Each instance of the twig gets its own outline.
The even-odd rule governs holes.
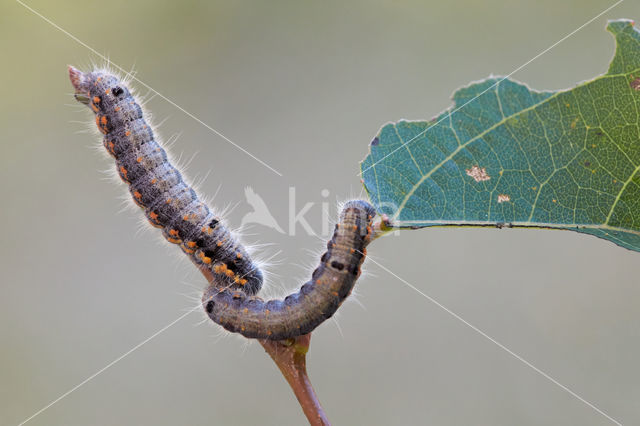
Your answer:
[[[311,426],[324,426],[331,425],[317,397],[310,381],[306,369],[306,354],[309,349],[311,333],[294,338],[281,341],[262,340],[258,340],[265,350],[271,357],[278,367],[292,389],[301,407]],[[213,274],[210,270],[199,265],[196,265],[209,283],[213,283]]]
[[[280,341],[260,340],[261,344],[276,364],[289,384],[297,398],[311,426],[322,426],[331,425],[315,393],[306,371],[306,354],[309,349],[311,334],[308,334],[291,339]]]

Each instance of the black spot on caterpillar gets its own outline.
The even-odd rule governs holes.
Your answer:
[[[211,319],[230,331],[239,333],[246,337],[275,340],[281,340],[309,333],[324,321],[332,316],[350,293],[360,273],[360,268],[366,254],[366,247],[370,241],[372,232],[371,223],[376,210],[366,201],[354,200],[346,203],[342,211],[339,222],[335,228],[333,236],[327,244],[327,251],[322,255],[319,267],[313,272],[311,281],[304,284],[299,291],[279,300],[264,301],[258,297],[241,292],[224,289],[211,285],[205,292],[202,299],[205,310]]]
[[[76,93],[76,99],[93,110],[98,128],[104,135],[104,146],[115,159],[119,176],[127,183],[134,202],[144,209],[147,218],[152,225],[162,229],[164,237],[171,243],[178,244],[197,266],[208,270],[215,278],[215,283],[221,287],[242,291],[249,295],[257,293],[262,286],[263,278],[261,271],[252,261],[248,253],[231,233],[199,198],[195,192],[183,179],[179,171],[169,162],[165,151],[154,138],[153,131],[145,119],[142,109],[124,83],[114,75],[101,71],[84,73],[69,66],[69,76]]]

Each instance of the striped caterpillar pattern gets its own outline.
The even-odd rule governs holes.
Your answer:
[[[264,301],[256,296],[263,283],[262,273],[244,248],[183,179],[179,171],[169,162],[166,151],[157,142],[140,106],[124,83],[116,76],[100,70],[84,73],[69,66],[69,75],[78,101],[90,107],[95,114],[96,125],[104,136],[103,143],[106,149],[115,159],[118,172],[123,181],[127,183],[134,202],[143,209],[148,220],[155,227],[161,228],[164,236],[170,243],[177,244],[210,279],[211,283],[202,297],[203,306],[211,319],[229,331],[238,332],[246,337],[276,340],[286,339],[308,333],[334,314],[340,305],[350,293],[359,275],[366,251],[365,247],[371,239],[371,223],[376,211],[366,201],[351,201],[345,204],[339,222],[317,269],[313,272],[312,279],[301,287],[299,291],[281,300]]]

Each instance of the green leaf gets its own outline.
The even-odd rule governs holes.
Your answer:
[[[615,37],[617,48],[607,73],[568,90],[539,92],[510,79],[491,78],[460,89],[453,94],[454,106],[430,121],[401,121],[385,125],[371,143],[369,155],[361,163],[363,182],[377,211],[388,216],[393,226],[489,226],[540,227],[573,230],[606,239],[629,249],[640,251],[640,34],[629,20],[610,21],[607,28]]]

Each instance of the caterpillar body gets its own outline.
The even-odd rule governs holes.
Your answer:
[[[142,109],[128,89],[116,76],[100,71],[85,73],[69,66],[69,75],[76,92],[76,99],[90,107],[95,112],[95,120],[99,130],[104,134],[103,143],[107,151],[115,158],[118,174],[127,183],[134,202],[144,209],[147,218],[152,225],[162,229],[164,237],[171,243],[178,244],[182,249],[199,267],[207,269],[216,276],[216,282],[225,287],[241,288],[249,294],[255,294],[260,290],[263,280],[262,274],[245,250],[220,221],[198,197],[196,193],[183,179],[180,173],[168,160],[166,151],[156,141],[150,125],[146,122]]]
[[[230,331],[239,333],[249,338],[280,340],[309,333],[324,321],[332,316],[350,293],[360,273],[360,269],[366,254],[366,247],[372,236],[371,222],[375,214],[374,208],[365,201],[356,200],[347,202],[343,208],[339,222],[335,227],[333,236],[327,244],[327,251],[322,255],[319,267],[314,270],[311,281],[304,284],[299,291],[279,300],[264,301],[258,297],[211,286],[206,290],[202,299],[205,310],[212,320]]]
[[[162,229],[163,235],[170,243],[177,244],[209,278],[211,284],[204,293],[202,303],[209,317],[229,331],[238,332],[246,337],[280,340],[308,333],[332,315],[350,293],[360,273],[360,268],[366,253],[365,247],[372,238],[371,223],[376,210],[366,201],[351,201],[345,204],[332,238],[318,268],[313,272],[312,279],[301,287],[299,291],[281,300],[264,301],[256,296],[263,284],[263,275],[246,250],[185,181],[180,173],[169,161],[166,152],[156,140],[141,107],[123,82],[116,76],[100,70],[84,73],[70,66],[69,75],[78,101],[90,107],[95,114],[96,125],[104,136],[103,143],[107,151],[115,158],[118,174],[127,183],[134,202],[143,209],[151,225]]]

